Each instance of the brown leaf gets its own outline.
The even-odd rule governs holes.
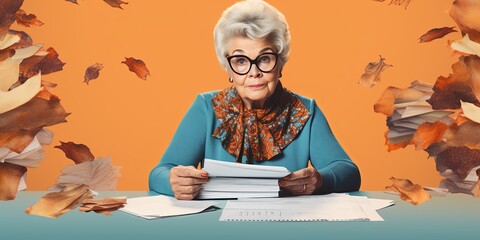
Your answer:
[[[21,178],[27,170],[27,168],[23,166],[18,165],[9,163],[0,163],[0,200],[11,200],[15,199],[18,188],[19,183]]]
[[[84,204],[80,207],[79,211],[86,212],[94,211],[97,213],[101,213],[106,215],[110,215],[110,212],[117,210],[124,207],[124,204],[126,204],[126,198],[105,198],[101,199],[86,199],[81,203]]]
[[[434,93],[428,101],[434,109],[459,109],[461,105],[460,101],[469,102],[474,104],[480,107],[480,103],[478,99],[480,99],[480,58],[477,56],[470,56],[466,57],[461,57],[459,61],[452,65],[453,73],[446,77],[440,76],[437,80],[434,87]]]
[[[480,150],[480,124],[469,120],[460,125],[452,124],[445,132],[444,136],[444,140],[448,146],[453,147],[460,147],[465,146],[471,149],[476,149]]]
[[[10,30],[9,29],[8,34],[16,35],[20,37],[20,40],[16,43],[9,47],[11,49],[20,49],[29,47],[33,45],[33,41],[30,36],[26,33],[22,31]]]
[[[0,40],[3,40],[4,38],[7,33],[10,26],[16,19],[15,13],[19,10],[23,3],[23,0],[0,0]]]
[[[426,122],[420,125],[417,129],[414,135],[413,139],[414,145],[415,143],[416,150],[423,150],[428,148],[431,144],[442,141],[444,133],[448,128],[448,126],[440,121],[436,121],[435,123]]]
[[[21,9],[19,9],[16,13],[16,19],[17,23],[27,27],[34,26],[42,26],[44,23],[37,19],[36,15],[32,14],[28,14],[28,16],[25,11]]]
[[[401,89],[396,87],[390,86],[385,90],[377,101],[374,106],[374,111],[378,113],[382,113],[388,116],[392,115],[395,109],[394,104],[415,101],[425,96],[429,96],[425,93],[411,88]]]
[[[77,164],[84,163],[82,162],[92,161],[94,160],[94,156],[86,145],[82,144],[78,144],[71,142],[59,142],[62,144],[54,147],[60,149],[65,153],[66,157],[72,160]]]
[[[146,80],[146,77],[151,74],[150,73],[146,66],[146,65],[142,60],[133,58],[126,58],[126,60],[122,62],[128,66],[130,71],[136,73],[136,75],[140,78],[144,80]]]
[[[380,59],[376,62],[370,62],[365,68],[365,72],[361,77],[358,82],[360,84],[368,88],[370,88],[377,84],[381,79],[381,72],[382,72],[388,68],[394,66],[388,64],[384,62],[385,59],[380,56]]]
[[[413,184],[410,180],[406,179],[400,179],[393,177],[389,178],[393,182],[393,186],[387,186],[386,189],[394,191],[400,194],[401,199],[409,202],[415,205],[418,205],[430,199],[431,197],[424,189],[423,187],[417,184]]]
[[[65,1],[73,3],[78,5],[78,1],[77,3],[78,0],[65,0]]]
[[[438,154],[435,159],[436,163],[437,171],[443,172],[447,169],[450,169],[462,179],[464,179],[473,168],[474,167],[480,165],[480,150],[472,150],[467,147],[463,146],[464,147],[450,147],[443,151]]]
[[[58,58],[58,54],[52,47],[47,49],[48,54],[44,56],[39,56],[35,55],[31,57],[24,59],[20,65],[20,81],[22,82],[27,79],[41,71],[41,74],[44,75],[62,70],[65,64]]]
[[[454,32],[458,32],[452,28],[455,28],[453,27],[443,27],[441,28],[434,28],[430,30],[426,33],[422,35],[419,39],[420,43],[429,42],[443,37],[448,34]]]
[[[105,2],[111,6],[117,8],[123,9],[121,5],[122,4],[128,4],[128,2],[126,2],[119,0],[104,0],[104,2]]]
[[[87,68],[85,72],[84,78],[84,82],[88,85],[90,80],[96,79],[98,78],[100,73],[99,71],[103,69],[103,64],[99,63],[95,63]]]
[[[0,50],[0,62],[1,62],[15,55],[15,51],[14,49],[6,48],[7,49]]]
[[[52,192],[45,195],[35,204],[29,207],[25,211],[26,213],[40,216],[52,218],[56,218],[75,208],[81,204],[84,200],[93,196],[93,195],[89,190],[87,186],[83,185],[68,187],[59,192]]]
[[[461,30],[463,35],[468,34],[470,37],[470,39],[480,44],[480,2],[475,0],[455,0],[450,10],[449,14],[455,21]]]
[[[61,106],[59,98],[53,95],[51,95],[48,100],[40,97],[34,97],[33,99],[19,107],[7,112],[0,114],[0,135],[0,147],[5,146],[15,152],[19,153],[32,141],[34,136],[40,131],[42,127],[51,126],[60,123],[66,122],[65,118],[70,114],[65,112],[64,108]]]

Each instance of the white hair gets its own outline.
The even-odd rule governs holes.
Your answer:
[[[214,37],[215,49],[219,62],[223,68],[227,69],[227,62],[226,58],[227,54],[229,40],[235,37],[247,37],[251,39],[265,39],[275,47],[283,64],[287,62],[290,50],[290,34],[288,24],[284,15],[270,4],[260,0],[247,0],[236,3],[225,10],[215,27],[214,32]]]

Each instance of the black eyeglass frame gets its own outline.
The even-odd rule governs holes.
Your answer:
[[[249,73],[254,63],[256,65],[258,70],[264,73],[268,73],[273,71],[275,69],[278,62],[278,53],[268,52],[267,52],[259,55],[253,60],[248,57],[244,55],[235,55],[229,56],[226,58],[231,70],[237,74],[240,75],[245,75]],[[244,73],[238,73],[233,67],[231,63],[231,59],[235,57],[243,57],[249,60],[250,64],[249,70]],[[271,70],[267,71],[265,71],[259,68],[257,63],[259,58],[260,57],[264,55],[273,55],[275,58],[275,64]]]

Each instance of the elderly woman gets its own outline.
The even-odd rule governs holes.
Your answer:
[[[178,199],[194,199],[208,179],[208,172],[195,168],[206,158],[238,163],[278,166],[283,166],[293,172],[279,181],[280,188],[294,195],[318,194],[334,192],[357,191],[360,185],[360,175],[357,166],[353,163],[334,137],[325,117],[313,99],[307,98],[291,92],[282,86],[280,79],[290,51],[290,32],[284,15],[270,5],[262,1],[251,0],[239,2],[225,10],[214,30],[214,39],[216,52],[221,65],[228,73],[231,86],[221,91],[199,94],[181,122],[169,146],[158,165],[150,172],[149,185],[151,190],[161,193],[174,196]],[[310,162],[313,167],[308,167]]]

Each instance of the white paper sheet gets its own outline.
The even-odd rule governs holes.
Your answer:
[[[204,170],[207,171],[210,177],[239,177],[262,178],[281,178],[291,173],[285,167],[275,166],[266,166],[260,165],[244,164],[213,160],[211,159],[205,159],[204,164]]]
[[[119,210],[139,217],[147,219],[153,219],[163,217],[177,216],[198,213],[202,212],[216,205],[218,202],[210,201],[194,201],[178,200],[172,197],[162,195],[152,196],[145,197],[131,198],[127,199],[127,203],[124,208]]]

